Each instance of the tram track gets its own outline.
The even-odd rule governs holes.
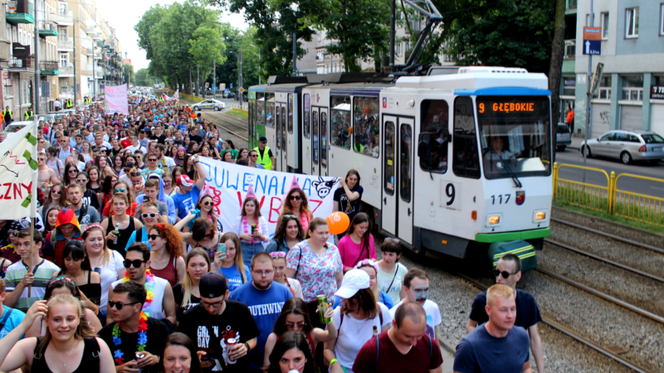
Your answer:
[[[203,117],[206,120],[214,124],[219,130],[224,131],[244,141],[244,142],[248,142],[247,131],[247,121],[241,118],[237,118],[230,114],[225,114],[222,112],[218,113],[214,113],[205,113]]]

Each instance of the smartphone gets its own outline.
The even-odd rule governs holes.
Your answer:
[[[224,243],[219,243],[217,247],[217,252],[221,252],[225,254],[226,252],[226,244]]]

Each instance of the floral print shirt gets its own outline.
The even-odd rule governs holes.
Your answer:
[[[291,248],[287,255],[287,267],[297,271],[295,277],[301,283],[304,300],[307,302],[315,301],[318,295],[322,294],[326,295],[329,303],[333,303],[337,289],[336,274],[342,271],[343,267],[342,261],[337,247],[333,244],[327,243],[327,248],[325,253],[320,255],[314,253],[309,246],[308,241],[304,240]]]

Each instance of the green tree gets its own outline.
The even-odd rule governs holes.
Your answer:
[[[140,86],[150,86],[155,83],[152,77],[150,77],[148,69],[142,68],[135,73],[134,78],[134,84]]]
[[[342,55],[345,71],[361,71],[360,60],[367,61],[372,58],[376,61],[380,61],[380,56],[386,54],[389,46],[389,28],[390,8],[388,0],[312,0],[310,1],[301,1],[300,6],[305,12],[304,18],[309,26],[325,31],[328,39],[337,41],[326,47],[328,52]]]
[[[134,71],[133,66],[129,64],[123,64],[124,79],[124,83],[133,83],[135,74]]]
[[[451,40],[447,52],[453,55],[462,56],[456,63],[464,65],[514,66],[526,68],[530,71],[549,73],[553,34],[556,16],[555,11],[555,3],[547,0],[514,0],[513,7],[507,6],[487,12],[481,17],[473,17],[469,20],[459,20],[450,26]]]
[[[190,47],[189,52],[192,56],[194,61],[200,69],[202,77],[207,77],[213,72],[214,63],[223,64],[226,58],[224,54],[226,46],[222,39],[222,34],[221,25],[218,23],[213,15],[208,15],[208,21],[197,28],[192,35],[192,37],[189,41]],[[205,82],[206,78],[201,79]]]

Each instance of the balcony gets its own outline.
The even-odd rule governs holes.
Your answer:
[[[40,63],[40,67],[41,75],[59,75],[59,65],[57,61],[43,61],[41,62]]]
[[[34,61],[34,57],[12,57],[9,62],[9,67],[8,72],[29,72],[33,71]]]
[[[565,40],[564,59],[564,60],[575,59],[576,47],[576,41],[575,39],[571,39],[569,40]]]
[[[99,51],[95,51],[94,55],[94,59],[97,60],[101,60],[102,58],[101,52]]]
[[[61,26],[73,26],[73,15],[72,11],[65,11],[67,12],[57,14],[56,21],[57,24]]]
[[[58,40],[58,45],[57,47],[58,51],[74,51],[74,42],[72,37],[67,37],[61,36]]]
[[[49,36],[59,36],[58,27],[55,23],[50,22],[40,22],[39,25],[39,35],[44,37]]]
[[[99,33],[96,23],[94,20],[87,20],[85,23],[85,28],[86,34],[91,35],[95,35]]]
[[[24,0],[9,0],[5,7],[6,17],[6,21],[11,24],[30,23],[35,23],[34,12],[34,4],[32,1]]]
[[[60,63],[59,68],[59,77],[63,78],[72,77],[74,76],[74,72],[73,65],[72,63]]]

